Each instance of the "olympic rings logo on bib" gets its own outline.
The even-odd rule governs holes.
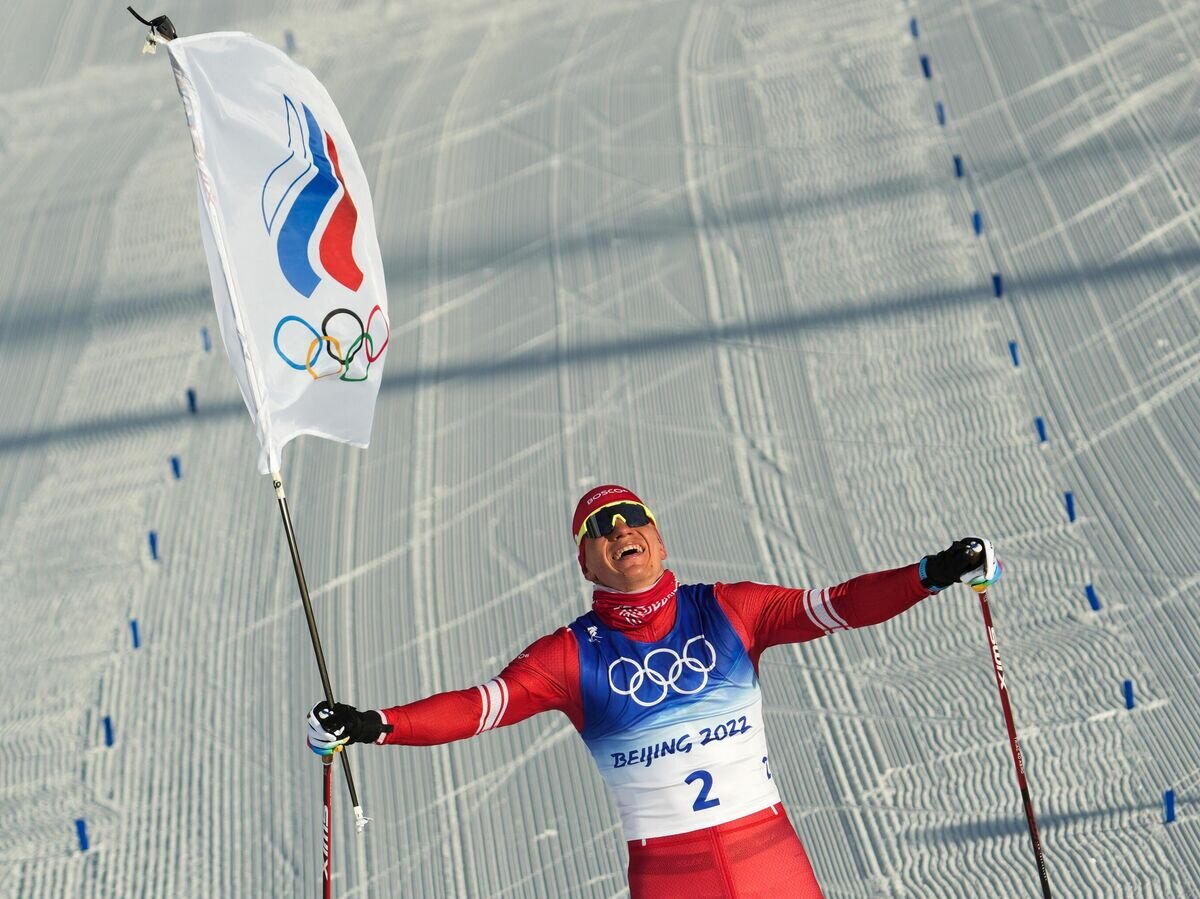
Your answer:
[[[716,664],[716,651],[711,643],[700,635],[690,638],[684,645],[682,655],[669,647],[657,648],[648,653],[641,662],[627,657],[620,657],[611,663],[608,670],[608,678],[611,690],[618,695],[628,696],[641,707],[653,707],[665,700],[673,689],[677,694],[688,695],[699,693],[708,684],[708,676]],[[701,652],[706,648],[709,656],[708,662],[690,655],[690,647],[698,641],[703,641]],[[613,677],[616,670],[624,673],[624,685],[620,686]]]

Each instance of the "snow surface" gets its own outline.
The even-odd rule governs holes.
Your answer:
[[[395,328],[369,452],[303,439],[285,456],[289,494],[338,695],[363,705],[392,704],[486,680],[527,643],[587,608],[567,529],[577,494],[601,479],[629,483],[656,508],[679,577],[820,585],[911,560],[976,530],[996,540],[1009,567],[992,600],[1055,896],[1200,896],[1200,648],[1193,598],[1200,568],[1198,245],[1200,6],[1179,0],[847,2],[503,2],[248,2],[164,6],[182,32],[244,28],[283,46],[285,29],[339,104],[372,180]],[[314,896],[319,888],[319,766],[303,746],[302,717],[320,691],[270,484],[255,473],[253,435],[224,356],[202,348],[200,328],[216,333],[195,209],[190,143],[166,60],[137,55],[141,31],[119,5],[25,0],[0,12],[0,378],[0,571],[6,587],[0,636],[0,897]],[[828,897],[1038,896],[1035,873],[977,603],[959,587],[880,627],[768,653],[762,666],[775,774]],[[552,715],[435,749],[357,749],[351,754],[370,829],[356,838],[340,778],[335,811],[338,896],[609,897],[625,895],[625,854],[614,812],[582,744],[562,716]],[[1162,824],[1162,790],[1176,789],[1178,821]],[[91,850],[79,853],[74,819],[86,819]],[[1124,709],[1122,680],[1135,681],[1137,708]]]

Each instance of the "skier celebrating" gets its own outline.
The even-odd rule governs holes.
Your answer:
[[[595,584],[591,612],[529,646],[487,684],[439,694],[405,705],[365,712],[344,704],[317,703],[308,717],[308,744],[324,756],[352,742],[430,746],[462,739],[554,709],[565,713],[586,743],[615,800],[628,845],[631,898],[790,896],[814,899],[822,895],[809,860],[783,809],[770,763],[757,675],[761,653],[770,646],[812,640],[837,631],[881,623],[949,585],[965,580],[980,588],[994,582],[1002,571],[989,540],[968,537],[909,566],[864,575],[821,589],[794,589],[748,582],[680,585],[664,564],[668,554],[651,511],[630,489],[607,484],[588,491],[576,506],[572,527],[584,576]]]

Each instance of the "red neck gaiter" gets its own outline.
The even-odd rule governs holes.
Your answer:
[[[607,627],[620,631],[631,639],[646,642],[660,640],[675,623],[677,582],[673,573],[666,569],[663,574],[653,586],[637,593],[621,593],[598,588],[593,593],[592,609]]]

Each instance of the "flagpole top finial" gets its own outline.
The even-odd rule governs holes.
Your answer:
[[[155,53],[158,43],[170,42],[178,37],[176,29],[168,16],[162,14],[148,21],[134,10],[132,6],[128,6],[127,10],[140,22],[149,28],[145,43],[142,50],[143,53]]]

